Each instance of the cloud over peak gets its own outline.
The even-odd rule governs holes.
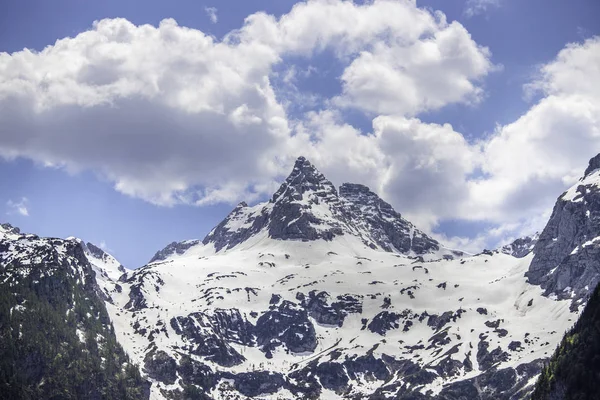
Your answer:
[[[247,17],[243,26],[218,40],[199,30],[180,26],[173,19],[164,19],[158,26],[136,25],[122,18],[100,20],[89,30],[59,41],[39,52],[25,50],[0,56],[0,155],[7,159],[21,157],[74,171],[91,170],[112,182],[117,191],[160,205],[197,204],[251,200],[271,194],[298,154],[305,154],[334,182],[352,181],[366,183],[389,200],[405,215],[427,229],[448,218],[507,224],[515,231],[531,223],[527,216],[542,214],[551,204],[559,191],[578,177],[592,153],[600,151],[598,81],[599,38],[566,47],[553,61],[543,66],[530,88],[542,96],[518,121],[499,127],[487,139],[469,143],[452,125],[428,123],[421,114],[453,104],[475,104],[483,98],[485,77],[496,70],[490,50],[477,44],[462,24],[446,21],[445,15],[417,7],[414,1],[377,0],[361,4],[338,0],[315,0],[296,4],[290,12],[278,18],[260,12]],[[304,67],[295,68],[294,62],[310,60],[325,53],[337,64],[339,74],[330,78],[339,90],[307,114],[292,113],[286,105],[284,90],[291,88],[302,94],[294,85]],[[361,131],[343,119],[348,112],[372,119],[372,130]],[[288,87],[279,86],[276,73],[282,65],[290,66],[284,82]]]
[[[444,17],[416,7],[414,2],[379,0],[363,5],[342,1],[316,0],[296,5],[288,14],[278,18],[261,13],[250,15],[243,26],[219,41],[201,31],[180,26],[173,19],[165,19],[157,27],[146,25],[137,26],[122,18],[106,19],[94,23],[93,28],[72,38],[62,39],[40,52],[26,51],[0,55],[0,100],[2,104],[0,153],[6,157],[22,157],[75,170],[93,169],[113,181],[117,190],[159,204],[231,201],[240,196],[258,195],[257,191],[282,174],[293,154],[289,145],[295,134],[291,127],[300,116],[287,114],[271,81],[274,67],[288,57],[309,57],[316,52],[331,51],[343,67],[342,91],[331,102],[366,112],[411,115],[451,103],[473,100],[481,90],[475,83],[492,68],[487,49],[479,47],[458,23],[447,24]],[[431,77],[448,84],[426,86]],[[378,88],[390,87],[376,100]],[[384,74],[371,74],[372,70],[383,70]],[[407,90],[397,90],[399,85],[406,85]],[[303,146],[312,146],[309,139]]]

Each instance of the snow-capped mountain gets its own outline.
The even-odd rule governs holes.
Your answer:
[[[75,239],[68,241],[84,256],[93,272],[97,297],[102,298],[120,344],[151,384],[150,398],[262,399],[518,399],[527,397],[542,366],[576,318],[599,276],[594,239],[600,236],[600,226],[595,225],[597,183],[600,179],[600,157],[595,157],[581,182],[559,198],[553,216],[539,237],[524,238],[500,249],[472,256],[446,248],[422,232],[365,186],[345,183],[338,190],[306,159],[299,157],[289,177],[268,202],[250,206],[242,202],[202,240],[173,243],[157,253],[148,265],[134,271],[124,270],[114,258],[95,246]],[[33,259],[37,253],[19,245],[23,235],[11,227],[0,229],[0,256]],[[30,246],[45,246],[46,241],[35,239]],[[589,290],[581,282],[587,278]]]
[[[269,201],[250,207],[244,202],[240,203],[224,220],[207,235],[201,243],[212,246],[217,251],[228,250],[263,237],[279,240],[291,240],[314,241],[320,239],[328,241],[344,236],[352,236],[360,239],[363,244],[371,248],[414,256],[419,255],[426,259],[462,257],[462,252],[444,248],[438,242],[417,229],[390,206],[364,185],[347,183],[343,184],[338,192],[333,184],[329,181],[304,157],[298,157],[292,172]],[[197,239],[178,243],[172,243],[154,256],[151,262],[164,260],[173,255],[181,255],[192,248],[202,246]]]
[[[536,237],[520,239],[499,251],[470,256],[447,249],[415,227],[365,186],[345,183],[338,190],[303,157],[298,159],[289,177],[268,202],[252,206],[242,203],[203,239],[174,243],[157,253],[150,264],[130,274],[109,310],[115,317],[117,334],[153,383],[153,393],[157,398],[190,385],[201,387],[208,398],[439,398],[520,398],[527,393],[543,362],[578,315],[568,310],[571,302],[544,296],[542,288],[526,281]]]
[[[511,243],[504,246],[499,249],[500,252],[511,255],[518,258],[522,258],[531,253],[539,238],[539,232],[537,232],[532,235],[519,238],[515,240]]]

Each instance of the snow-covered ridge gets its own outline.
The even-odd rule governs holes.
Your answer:
[[[209,246],[216,251],[227,251],[248,241],[254,242],[259,237],[266,237],[273,240],[328,241],[343,235],[357,237],[366,245],[374,249],[422,257],[427,259],[451,258],[464,255],[463,252],[447,249],[406,220],[387,203],[364,185],[347,183],[343,184],[338,192],[333,184],[304,157],[299,157],[294,166],[292,172],[268,202],[260,203],[250,207],[243,201],[218,225],[203,239],[202,244]],[[151,262],[162,261],[185,254],[192,248],[201,245],[197,240],[178,243],[173,243],[157,253]]]
[[[575,320],[600,273],[600,193],[590,180],[598,168],[591,168],[581,182],[576,201],[559,198],[550,221],[539,237],[522,238],[499,250],[468,256],[444,248],[405,219],[364,185],[344,184],[338,190],[306,160],[299,158],[290,176],[268,202],[250,206],[242,202],[202,242],[195,240],[172,244],[155,256],[152,263],[134,271],[125,271],[117,260],[98,247],[75,239],[40,239],[3,225],[0,231],[0,259],[3,265],[20,266],[12,280],[38,266],[37,274],[70,267],[80,278],[77,284],[92,285],[105,302],[118,339],[152,385],[151,399],[179,398],[184,387],[194,386],[208,399],[349,399],[449,399],[482,397],[505,400],[526,397],[542,365]]]
[[[117,332],[130,355],[144,367],[154,382],[154,390],[174,388],[191,378],[179,365],[193,364],[216,383],[207,390],[213,399],[254,397],[260,394],[262,398],[304,398],[296,383],[302,381],[320,392],[318,398],[389,397],[401,393],[444,399],[450,388],[467,386],[477,377],[492,375],[497,370],[520,371],[503,386],[514,394],[524,389],[576,316],[569,312],[569,301],[557,301],[543,296],[540,287],[526,283],[525,277],[532,255],[520,258],[496,252],[470,257],[425,262],[419,258],[370,248],[358,236],[340,235],[329,241],[294,241],[272,240],[265,236],[249,245],[218,253],[206,248],[197,248],[179,257],[152,264],[132,273],[124,283],[122,293],[113,294],[114,304],[109,306]],[[242,384],[249,376],[264,383],[263,392],[253,392]],[[162,363],[173,365],[173,375],[163,375]],[[399,365],[417,373],[419,377],[406,373]],[[278,390],[270,388],[269,382],[280,385]],[[312,384],[310,376],[318,377]]]
[[[511,243],[503,246],[498,250],[502,253],[511,255],[515,257],[520,258],[524,257],[532,252],[540,236],[539,232],[537,232],[532,235],[516,239]]]

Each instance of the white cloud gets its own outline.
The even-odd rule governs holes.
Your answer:
[[[492,9],[500,7],[502,1],[498,0],[466,0],[464,11],[464,15],[468,18],[478,15],[487,13]]]
[[[136,26],[124,19],[107,19],[95,23],[92,29],[71,38],[62,39],[40,52],[25,50],[11,54],[0,53],[0,154],[6,158],[26,157],[46,165],[61,166],[73,172],[90,168],[112,181],[117,191],[163,205],[233,201],[241,197],[255,197],[286,173],[290,160],[298,154],[289,144],[294,138],[291,120],[271,83],[274,67],[288,57],[311,57],[315,52],[331,51],[347,70],[368,51],[383,57],[382,42],[396,53],[404,51],[426,60],[421,65],[441,80],[455,80],[457,84],[443,87],[458,93],[444,97],[434,88],[423,88],[421,94],[405,99],[399,112],[413,113],[476,96],[480,89],[470,81],[485,74],[490,65],[488,51],[478,47],[458,24],[447,25],[443,16],[416,7],[415,2],[380,0],[361,5],[339,0],[315,0],[296,5],[290,13],[277,19],[262,12],[249,16],[240,30],[232,32],[220,42],[198,30],[178,26],[174,19],[163,20],[157,28],[149,25]],[[356,92],[348,79],[338,100],[366,110],[369,95]],[[407,72],[397,68],[387,74],[415,81],[415,85],[424,84],[417,67]],[[293,99],[302,99],[308,104],[317,100],[289,91]]]
[[[542,228],[557,197],[581,176],[589,159],[600,151],[600,72],[598,58],[600,51],[600,37],[579,44],[567,46],[553,61],[541,67],[539,76],[529,88],[541,91],[542,98],[517,120],[504,126],[500,126],[490,136],[470,144],[449,125],[429,124],[416,119],[397,116],[380,116],[374,119],[373,132],[364,136],[330,112],[311,116],[299,130],[305,135],[311,150],[306,151],[326,173],[338,182],[349,180],[367,183],[388,199],[410,219],[426,229],[433,229],[440,220],[449,219],[490,222],[498,227],[473,238],[443,238],[449,243],[469,249],[494,246],[524,234],[530,234]]]
[[[245,28],[231,35],[247,42],[260,41],[280,50],[282,54],[310,55],[331,50],[338,59],[348,63],[341,77],[342,93],[333,100],[337,106],[352,107],[371,113],[414,115],[424,111],[438,109],[448,104],[478,102],[483,90],[477,83],[495,68],[490,59],[491,55],[488,49],[477,45],[463,26],[457,22],[448,24],[444,15],[438,12],[434,13],[416,7],[413,1],[400,1],[380,0],[360,6],[348,1],[319,0],[296,5],[290,13],[277,20],[264,14],[256,14],[248,17]]]
[[[93,30],[62,40],[38,53],[27,51],[0,55],[0,153],[6,157],[27,157],[47,165],[63,166],[70,170],[92,169],[112,180],[120,192],[165,205],[202,200],[202,194],[193,189],[197,184],[212,192],[235,184],[252,192],[252,181],[274,175],[273,156],[288,134],[286,114],[277,102],[268,78],[271,66],[279,58],[271,48],[259,45],[218,43],[200,31],[180,27],[172,20],[163,20],[158,28],[146,25],[138,27],[123,19],[96,22]],[[243,195],[244,190],[238,190],[234,197]],[[219,199],[228,197],[225,189]]]
[[[11,215],[12,214],[17,214],[25,217],[29,216],[28,205],[29,201],[26,197],[22,197],[19,201],[8,200],[7,203],[8,210],[7,214]]]
[[[218,22],[217,9],[218,8],[212,7],[205,7],[205,11],[211,22],[214,24]]]
[[[482,88],[477,85],[477,81],[493,70],[488,49],[477,46],[463,26],[454,21],[436,32],[427,40],[419,40],[410,45],[392,45],[378,44],[370,51],[363,51],[342,74],[343,94],[336,99],[338,105],[355,107],[376,114],[414,115],[427,110],[435,110],[452,103],[477,103],[483,94]]]
[[[404,215],[426,229],[433,229],[440,220],[451,218],[494,223],[498,228],[467,243],[464,238],[446,238],[451,242],[472,248],[535,228],[556,197],[581,174],[589,157],[599,150],[599,38],[565,48],[553,61],[541,67],[539,77],[527,88],[543,96],[520,119],[499,128],[486,139],[471,144],[449,124],[431,124],[419,119],[419,113],[458,103],[475,103],[482,97],[482,78],[494,70],[489,50],[476,44],[462,25],[455,22],[448,24],[442,14],[420,9],[411,1],[378,0],[360,5],[340,0],[316,0],[299,4],[279,19],[261,12],[247,17],[243,27],[219,41],[197,30],[178,26],[174,20],[163,20],[159,26],[136,26],[124,19],[99,20],[92,29],[37,52],[0,53],[0,155],[6,158],[23,157],[72,171],[93,170],[112,181],[117,191],[162,205],[232,202],[271,194],[297,155],[306,155],[336,183],[350,181],[366,183],[394,204]],[[321,52],[330,52],[341,65],[340,92],[333,99],[316,99],[299,91],[296,83],[315,71],[293,66],[293,59],[308,59]],[[346,108],[374,116],[372,132],[361,132],[344,121]],[[302,116],[288,115],[289,105],[295,99],[328,106]]]
[[[558,194],[582,175],[589,159],[600,151],[600,70],[598,66],[600,49],[600,38],[595,38],[578,45],[570,45],[560,52],[555,60],[541,67],[540,76],[532,86],[542,91],[544,97],[522,116],[511,124],[499,127],[492,137],[483,145],[484,156],[482,168],[487,178],[471,181],[471,202],[467,206],[473,218],[488,218],[494,220],[519,217],[527,214],[538,215],[552,205]]]

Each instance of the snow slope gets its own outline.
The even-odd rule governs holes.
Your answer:
[[[438,398],[519,398],[526,395],[542,364],[577,317],[578,309],[570,309],[570,300],[545,296],[542,287],[530,284],[525,275],[529,270],[537,237],[521,239],[500,250],[472,256],[448,249],[424,234],[363,185],[345,184],[338,190],[304,158],[299,158],[292,172],[269,202],[251,206],[242,203],[203,239],[174,243],[159,251],[149,264],[119,280],[123,290],[110,292],[113,303],[108,305],[119,340],[153,383],[153,397],[166,398],[191,385],[201,388],[209,398]]]
[[[10,225],[0,225],[2,262],[41,265],[37,257],[45,247],[57,252],[60,263],[73,267],[61,253],[81,252],[92,266],[99,294],[104,300],[118,340],[152,385],[150,395],[154,399],[179,398],[193,388],[202,399],[351,399],[526,399],[545,359],[550,356],[566,329],[572,325],[592,288],[585,285],[599,280],[600,190],[596,180],[600,157],[594,158],[580,183],[560,197],[547,227],[538,236],[522,238],[505,247],[473,256],[446,247],[426,235],[365,186],[348,183],[337,189],[304,158],[299,158],[291,174],[268,202],[250,206],[242,202],[202,240],[175,242],[157,252],[148,265],[133,271],[125,270],[116,259],[94,245],[75,239],[41,239],[34,235],[23,235]],[[91,276],[76,271],[84,284]]]
[[[325,293],[328,303],[348,294],[357,299],[363,312],[348,313],[341,326],[323,323],[309,313],[308,320],[314,327],[317,346],[311,351],[295,354],[285,342],[268,351],[258,343],[263,332],[256,330],[252,339],[245,344],[224,341],[244,359],[234,365],[219,365],[219,359],[200,355],[194,358],[210,366],[214,372],[242,373],[257,370],[270,371],[286,376],[307,366],[311,361],[324,362],[334,359],[353,359],[369,353],[379,360],[385,355],[398,359],[408,359],[420,368],[433,373],[432,380],[413,389],[421,393],[438,394],[445,384],[474,377],[493,367],[500,369],[529,363],[549,356],[564,332],[578,316],[569,312],[569,301],[555,301],[542,296],[540,287],[527,284],[524,276],[532,256],[519,259],[505,254],[483,255],[459,259],[424,262],[402,255],[371,249],[352,237],[342,237],[329,242],[278,241],[264,237],[242,248],[215,254],[210,245],[183,256],[150,265],[131,274],[126,285],[138,286],[145,303],[143,307],[126,307],[130,300],[127,289],[113,295],[116,303],[109,308],[119,339],[133,359],[143,365],[148,349],[157,348],[179,362],[183,353],[194,353],[195,343],[191,337],[177,333],[175,318],[194,314],[202,335],[223,337],[221,327],[210,323],[217,310],[238,312],[242,319],[255,327],[260,316],[277,307],[271,301],[274,296],[280,296],[277,305],[287,300],[302,309],[302,296],[309,297],[309,292]],[[383,380],[362,380],[358,378],[344,396],[358,394],[365,397],[391,383]],[[162,388],[172,388],[156,379],[155,385]],[[500,349],[495,356],[486,356],[486,348],[490,352]],[[215,398],[228,398],[215,392]]]

